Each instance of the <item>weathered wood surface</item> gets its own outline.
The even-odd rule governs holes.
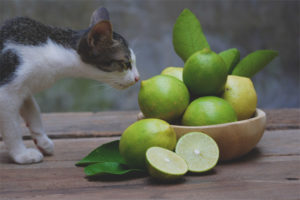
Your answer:
[[[118,138],[122,131],[129,125],[136,120],[137,111],[92,113],[75,113],[47,114],[43,115],[44,124],[49,135],[54,138],[55,148],[55,156],[46,157],[42,163],[31,165],[17,165],[12,163],[7,155],[3,142],[0,141],[0,200],[22,199],[47,200],[58,199],[62,200],[93,199],[281,199],[300,199],[300,145],[299,109],[286,109],[266,111],[268,119],[267,130],[262,139],[254,150],[244,157],[235,161],[218,164],[215,169],[207,174],[199,175],[188,174],[182,181],[172,184],[162,184],[154,181],[146,175],[139,175],[132,177],[113,178],[109,177],[91,181],[84,178],[83,168],[74,167],[75,162],[79,160],[99,145]],[[26,140],[26,146],[35,146],[31,140]]]
[[[264,136],[256,148],[250,154],[239,160],[226,163],[221,163],[210,173],[203,175],[187,175],[184,180],[175,184],[159,184],[147,176],[129,177],[111,179],[107,178],[94,181],[89,181],[84,178],[83,168],[74,167],[74,163],[79,160],[93,149],[101,144],[118,138],[119,137],[101,138],[63,139],[55,140],[56,149],[54,157],[46,157],[43,163],[23,166],[12,164],[4,151],[3,144],[0,144],[0,165],[1,185],[0,196],[2,200],[7,199],[58,199],[62,200],[73,199],[189,199],[231,199],[299,199],[300,173],[299,169],[300,163],[300,144],[299,130],[279,130],[277,131],[266,131]],[[33,146],[32,141],[26,141],[26,145]]]
[[[275,110],[263,110],[266,112],[267,118],[267,125],[266,129],[268,130],[289,129],[300,129],[300,109],[279,109]]]
[[[103,112],[93,113],[89,112],[83,113],[50,113],[42,115],[42,119],[46,133],[51,138],[75,138],[98,137],[103,137],[120,136],[123,131],[131,124],[137,120],[138,111],[116,111],[112,112]],[[24,139],[29,139],[30,135],[28,130],[23,123]]]
[[[123,131],[131,124],[137,120],[137,115],[139,111],[115,111],[113,112],[83,113],[56,113],[42,114],[43,121],[47,134],[52,138],[74,138],[99,137],[120,136]],[[267,123],[266,130],[287,129],[300,129],[300,109],[279,109],[277,110],[265,110],[267,117]],[[29,139],[30,135],[25,125],[23,125],[24,139]],[[1,141],[1,135],[0,138]]]

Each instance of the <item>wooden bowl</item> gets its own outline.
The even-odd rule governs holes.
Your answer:
[[[259,109],[256,109],[255,115],[250,119],[229,123],[215,125],[201,126],[191,126],[171,125],[175,131],[178,138],[187,133],[200,131],[212,137],[217,143],[219,147],[220,153],[220,160],[223,161],[233,160],[246,154],[254,148],[261,138],[264,132],[266,123],[266,116],[265,112]],[[143,117],[142,113],[138,114],[138,119],[142,119]]]
[[[256,109],[256,113],[252,118],[235,122],[216,125],[202,126],[190,126],[172,125],[176,133],[178,138],[187,133],[192,132],[199,131],[204,133],[212,137],[217,143],[219,147],[220,153],[220,160],[225,161],[231,160],[242,156],[248,153],[254,148],[261,138],[264,132],[266,123],[266,116],[265,112],[259,109]]]

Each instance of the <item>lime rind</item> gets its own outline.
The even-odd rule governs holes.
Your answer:
[[[168,67],[164,69],[161,73],[161,74],[166,75],[168,75],[176,78],[181,81],[183,81],[182,75],[183,73],[183,67],[174,67],[170,66],[172,67]]]
[[[215,167],[218,161],[219,157],[219,149],[217,143],[209,136],[201,132],[192,132],[187,134],[186,134],[179,139],[177,144],[176,147],[175,152],[185,160],[188,166],[189,171],[194,172],[205,172],[210,170]]]
[[[183,176],[188,171],[188,167],[185,161],[185,160],[175,153],[167,149],[166,149],[159,147],[152,147],[147,150],[146,155],[146,161],[149,174],[153,177],[157,179],[163,180],[165,181],[177,179]]]

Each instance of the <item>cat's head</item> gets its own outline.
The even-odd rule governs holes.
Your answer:
[[[88,31],[84,34],[80,40],[77,51],[81,58],[83,62],[87,63],[95,68],[93,77],[108,84],[118,89],[123,89],[128,87],[139,81],[139,74],[136,67],[136,58],[133,50],[129,48],[127,41],[119,34],[112,31],[112,26],[109,20],[109,15],[108,11],[104,8],[98,8],[93,14],[91,18],[91,22]],[[97,78],[97,73],[99,76]]]

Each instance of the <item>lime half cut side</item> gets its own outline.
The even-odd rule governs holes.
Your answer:
[[[150,147],[146,152],[146,161],[149,174],[153,177],[157,179],[166,181],[171,180],[177,179],[181,177],[188,171],[188,167],[185,161],[179,156],[175,153],[167,149],[166,149],[159,147]]]
[[[205,172],[211,169],[217,164],[219,157],[219,149],[217,143],[209,136],[201,132],[191,132],[184,135],[179,139],[177,144],[176,147],[175,152],[185,160],[188,166],[188,170],[192,172]]]

